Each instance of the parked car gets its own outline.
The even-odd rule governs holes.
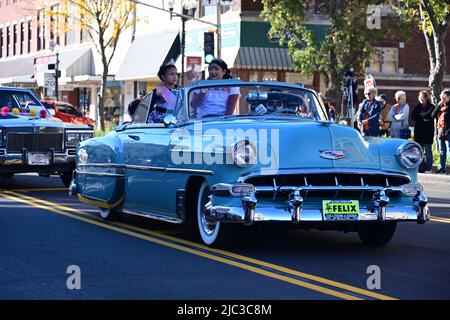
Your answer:
[[[356,231],[364,243],[371,245],[385,245],[393,236],[398,222],[412,221],[422,224],[429,220],[430,214],[422,186],[417,183],[417,168],[424,156],[421,147],[413,141],[369,137],[364,138],[352,127],[330,123],[325,107],[315,92],[297,85],[277,82],[244,82],[237,80],[201,81],[190,87],[173,90],[171,101],[176,101],[164,116],[162,123],[146,123],[150,112],[154,112],[151,92],[141,101],[131,123],[124,124],[105,136],[80,142],[77,152],[77,165],[69,192],[84,202],[99,207],[101,217],[108,220],[119,219],[122,212],[175,223],[192,223],[197,225],[202,240],[208,245],[230,244],[237,225],[249,225],[274,222],[304,229]],[[229,103],[232,92],[237,95],[238,101],[233,115],[208,114],[224,101]]]
[[[75,166],[76,147],[79,142],[93,137],[93,130],[90,126],[65,125],[61,120],[54,118],[29,89],[0,87],[0,177],[5,178],[12,178],[15,173],[36,172],[43,176],[56,175],[60,176],[65,186],[69,186]]]
[[[77,109],[76,107],[69,103],[65,102],[46,99],[47,100],[41,100],[42,103],[53,116],[60,119],[64,122],[77,124],[86,125],[93,127],[95,126],[95,121],[88,117],[83,116]]]

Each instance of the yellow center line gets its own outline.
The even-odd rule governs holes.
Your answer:
[[[0,189],[0,191],[5,192],[9,191],[24,192],[32,192],[37,191],[35,192],[48,191],[68,191],[68,188],[31,188],[27,189]]]
[[[212,260],[236,267],[262,275],[268,277],[276,279],[319,292],[328,295],[348,300],[363,300],[360,298],[333,290],[303,281],[285,276],[272,272],[231,260],[193,249],[169,242],[130,231],[100,222],[62,211],[53,207],[48,207],[20,198],[2,193],[0,193],[0,196],[15,201],[25,203],[31,206],[50,211],[78,220],[104,228],[155,243]]]
[[[338,288],[377,299],[388,300],[395,300],[395,298],[373,292],[355,287],[342,283],[317,276],[312,275],[291,269],[248,257],[222,250],[212,248],[196,243],[174,237],[161,233],[118,222],[111,223],[112,224],[155,236],[186,245],[188,245],[203,250],[229,257],[257,265],[269,268],[291,275],[296,276]],[[95,215],[68,207],[63,206],[47,201],[24,195],[10,191],[6,193],[14,194],[20,197],[48,205],[68,211],[74,212],[88,216],[102,222],[102,219]]]
[[[432,221],[444,223],[450,223],[450,219],[449,218],[439,217],[434,216],[429,219]]]

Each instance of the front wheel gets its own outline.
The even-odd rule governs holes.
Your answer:
[[[382,223],[372,224],[367,224],[361,225],[358,231],[359,236],[362,241],[366,244],[372,246],[383,246],[387,244],[392,238],[396,230],[397,222],[386,222]]]
[[[122,214],[120,210],[114,209],[99,208],[99,213],[102,219],[109,221],[116,221],[120,220]]]
[[[207,182],[205,180],[200,187],[198,194],[197,209],[197,219],[199,232],[202,239],[205,244],[209,246],[224,247],[229,246],[233,242],[235,230],[235,225],[224,224],[219,221],[213,219],[207,215],[207,208],[209,204],[210,200],[209,196],[211,195],[210,188]]]

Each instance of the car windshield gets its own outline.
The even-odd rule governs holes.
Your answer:
[[[11,112],[15,108],[19,109],[20,111],[24,111],[28,114],[31,110],[35,110],[38,116],[42,110],[45,110],[45,107],[40,103],[36,97],[28,92],[16,91],[12,90],[10,91],[0,91],[0,107],[7,107]]]
[[[324,110],[320,104],[317,97],[312,91],[298,87],[284,87],[278,84],[249,85],[251,84],[224,85],[222,84],[217,86],[192,88],[189,92],[189,118],[194,119],[200,119],[204,121],[218,117],[257,116],[265,117],[269,116],[274,117],[295,117],[295,119],[300,119],[327,120]]]

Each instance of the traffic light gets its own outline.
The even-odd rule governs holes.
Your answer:
[[[209,63],[213,60],[214,56],[214,32],[204,32],[204,49],[205,63]]]

